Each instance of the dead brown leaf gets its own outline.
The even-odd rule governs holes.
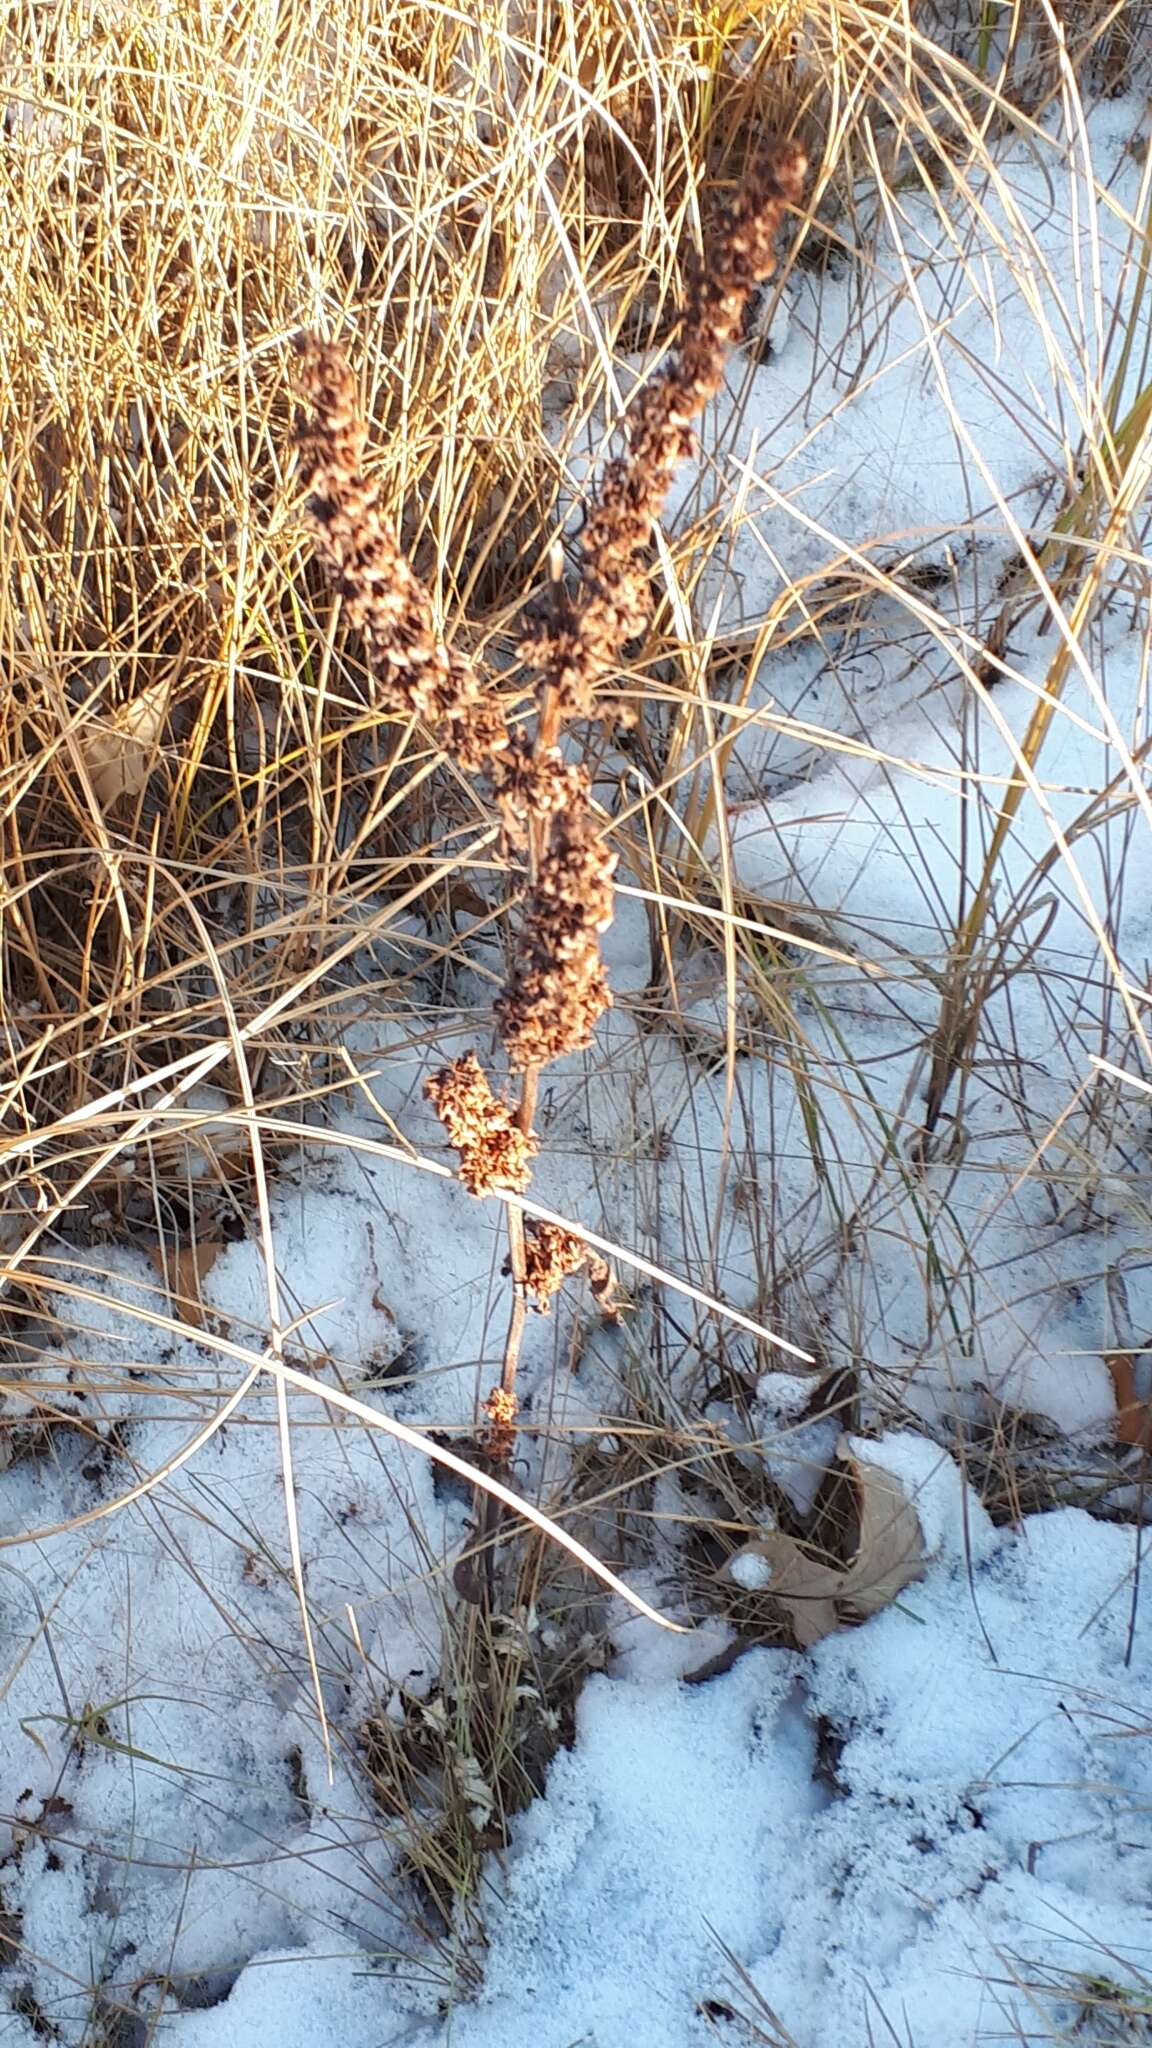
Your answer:
[[[1137,1392],[1132,1355],[1125,1352],[1105,1354],[1104,1361],[1112,1379],[1116,1402],[1115,1435],[1120,1443],[1152,1449],[1152,1408]]]
[[[741,1560],[761,1559],[766,1571],[763,1594],[783,1610],[800,1648],[808,1648],[835,1630],[840,1623],[836,1602],[844,1580],[843,1570],[813,1558],[794,1538],[781,1532],[771,1532],[744,1545],[729,1562],[725,1575],[741,1586],[749,1583],[738,1574]],[[748,1590],[758,1592],[762,1589],[754,1580]]]
[[[923,1538],[918,1518],[895,1478],[881,1467],[854,1460],[846,1460],[855,1478],[860,1504],[860,1536],[858,1550],[841,1587],[840,1600],[861,1616],[872,1615],[893,1602],[907,1585],[921,1576],[925,1565]]]
[[[925,1562],[923,1538],[917,1516],[896,1480],[882,1468],[839,1454],[856,1490],[859,1514],[859,1542],[854,1556],[845,1563],[816,1558],[792,1537],[776,1530],[743,1546],[729,1562],[724,1576],[754,1593],[740,1569],[740,1559],[761,1560],[765,1571],[763,1594],[783,1608],[799,1647],[808,1648],[840,1627],[860,1621],[890,1605],[907,1585],[922,1575]]]
[[[224,1241],[216,1239],[198,1239],[181,1247],[159,1246],[153,1249],[150,1256],[161,1278],[166,1284],[174,1313],[192,1328],[203,1328],[208,1311],[202,1297],[201,1284],[224,1249]]]
[[[97,801],[103,811],[112,807],[122,796],[137,796],[155,764],[157,744],[168,708],[170,689],[166,680],[151,686],[127,703],[116,708],[107,718],[87,724],[77,736],[77,744]]]

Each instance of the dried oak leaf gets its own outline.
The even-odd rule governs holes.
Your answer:
[[[156,762],[158,741],[168,709],[170,690],[166,680],[148,688],[101,720],[88,723],[78,734],[76,741],[100,810],[108,810],[121,796],[134,797],[141,791]]]
[[[857,1494],[859,1510],[859,1541],[855,1556],[845,1565],[815,1558],[790,1536],[774,1531],[743,1546],[726,1565],[725,1578],[745,1590],[766,1595],[783,1609],[800,1648],[810,1647],[838,1628],[862,1620],[893,1603],[906,1586],[921,1576],[925,1565],[924,1542],[918,1519],[897,1481],[882,1468],[845,1457]]]
[[[174,1314],[190,1328],[196,1329],[204,1326],[206,1311],[200,1285],[225,1248],[223,1241],[215,1239],[198,1239],[179,1248],[160,1246],[153,1249],[150,1255],[157,1272],[167,1287]]]
[[[1127,1352],[1105,1354],[1105,1363],[1113,1383],[1116,1405],[1114,1435],[1120,1443],[1147,1449],[1152,1447],[1152,1404],[1138,1393],[1133,1357]]]

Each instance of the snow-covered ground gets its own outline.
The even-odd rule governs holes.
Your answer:
[[[1011,926],[939,1158],[910,1158],[947,950],[1060,638],[1036,611],[1015,627],[996,686],[980,701],[960,670],[998,614],[1022,537],[1038,536],[1121,349],[1112,314],[1132,302],[1129,226],[1146,215],[1144,109],[1118,100],[1094,110],[1087,135],[1004,144],[981,202],[899,193],[866,266],[794,277],[765,362],[739,365],[675,510],[681,524],[737,501],[741,517],[691,592],[698,623],[760,653],[730,771],[732,858],[747,890],[818,917],[860,969],[806,955],[793,1011],[803,1043],[742,1015],[750,1047],[727,1087],[722,977],[702,971],[688,1035],[640,1015],[649,933],[640,900],[624,894],[606,946],[619,998],[594,1053],[548,1075],[535,1197],[742,1313],[725,1361],[745,1374],[768,1468],[797,1495],[806,1476],[788,1462],[799,1369],[748,1326],[782,1334],[826,1365],[858,1364],[869,1458],[895,1472],[924,1532],[925,1573],[880,1614],[801,1653],[755,1646],[704,1683],[683,1682],[732,1638],[721,1610],[686,1592],[676,1533],[690,1507],[673,1475],[660,1482],[651,1544],[625,1561],[638,1588],[692,1632],[674,1637],[612,1605],[601,1616],[608,1656],[578,1697],[576,1738],[484,1874],[479,1988],[450,1938],[421,1935],[397,1840],[383,1829],[356,1747],[363,1719],[433,1695],[452,1560],[467,1536],[469,1505],[414,1448],[293,1394],[294,1505],[333,1758],[325,1759],[290,1572],[275,1399],[262,1388],[136,1505],[53,1534],[176,1460],[268,1337],[268,1288],[255,1238],[223,1245],[202,1279],[217,1348],[123,1313],[167,1307],[148,1262],[115,1250],[55,1304],[73,1332],[39,1363],[43,1389],[86,1425],[39,1436],[9,1395],[14,1458],[0,1480],[4,1575],[0,1932],[19,1952],[0,1980],[4,2040],[214,2048],[689,2048],[708,2041],[964,2048],[1000,2040],[1110,2040],[1088,2008],[1152,1978],[1148,1624],[1134,1587],[1138,1531],[1067,1507],[993,1530],[954,1449],[999,1404],[1057,1429],[1087,1455],[1110,1448],[1116,1401],[1103,1353],[1152,1329],[1146,1098],[1117,1086],[1102,1115],[1092,1055],[1138,1063],[1116,973],[1140,1016],[1152,949],[1152,827],[1137,761],[1148,730],[1146,561],[1086,632],[997,870],[993,920]],[[507,1306],[501,1213],[403,1158],[397,1130],[426,1163],[447,1158],[419,1084],[432,1061],[473,1041],[491,980],[460,983],[461,1014],[358,1021],[347,1037],[373,1087],[340,1110],[329,1141],[284,1159],[271,1198],[288,1358],[399,1422],[467,1431],[499,1357]],[[702,1389],[724,1321],[689,1296],[663,1292],[622,1265],[630,1312],[609,1329],[578,1295],[528,1333],[522,1485],[545,1500],[590,1432],[610,1470],[621,1444],[608,1425],[641,1361],[672,1406],[701,1397],[711,1426],[736,1431],[734,1410]],[[867,602],[826,610],[822,592],[855,571]],[[1144,365],[1144,316],[1125,370],[1134,396]]]

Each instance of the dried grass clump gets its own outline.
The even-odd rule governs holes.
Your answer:
[[[459,1173],[463,1186],[476,1196],[504,1190],[522,1192],[531,1181],[531,1161],[539,1147],[533,1134],[519,1128],[506,1101],[494,1093],[474,1052],[470,1051],[425,1080],[425,1092],[460,1156]]]

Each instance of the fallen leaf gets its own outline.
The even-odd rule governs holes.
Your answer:
[[[922,1575],[925,1562],[923,1539],[918,1517],[895,1478],[882,1468],[855,1460],[844,1460],[853,1471],[860,1502],[860,1531],[858,1551],[843,1581],[839,1597],[857,1613],[866,1617],[891,1604],[905,1587]]]
[[[795,1539],[781,1532],[771,1532],[743,1546],[728,1563],[725,1575],[739,1586],[743,1567],[750,1559],[761,1560],[768,1576],[754,1590],[765,1594],[783,1608],[799,1646],[806,1649],[834,1631],[840,1624],[835,1600],[845,1580],[843,1570],[812,1558]]]
[[[206,1309],[201,1293],[201,1283],[225,1248],[222,1240],[198,1239],[192,1243],[178,1248],[159,1246],[152,1250],[151,1259],[167,1288],[174,1312],[191,1328],[204,1327]]]
[[[1115,1436],[1121,1443],[1146,1448],[1152,1447],[1152,1407],[1140,1397],[1136,1387],[1133,1360],[1128,1352],[1105,1354],[1104,1361],[1112,1379],[1116,1401]]]
[[[882,1468],[841,1456],[858,1496],[859,1538],[855,1555],[845,1564],[815,1557],[794,1538],[776,1530],[743,1546],[725,1566],[724,1578],[748,1591],[761,1592],[783,1608],[800,1648],[810,1647],[838,1628],[862,1620],[891,1604],[905,1587],[922,1574],[925,1562],[923,1538],[918,1519],[897,1481]]]
[[[108,809],[123,796],[133,797],[141,791],[155,762],[157,743],[166,716],[170,692],[167,680],[152,686],[102,720],[89,722],[77,735],[77,743],[97,801],[103,811]]]

